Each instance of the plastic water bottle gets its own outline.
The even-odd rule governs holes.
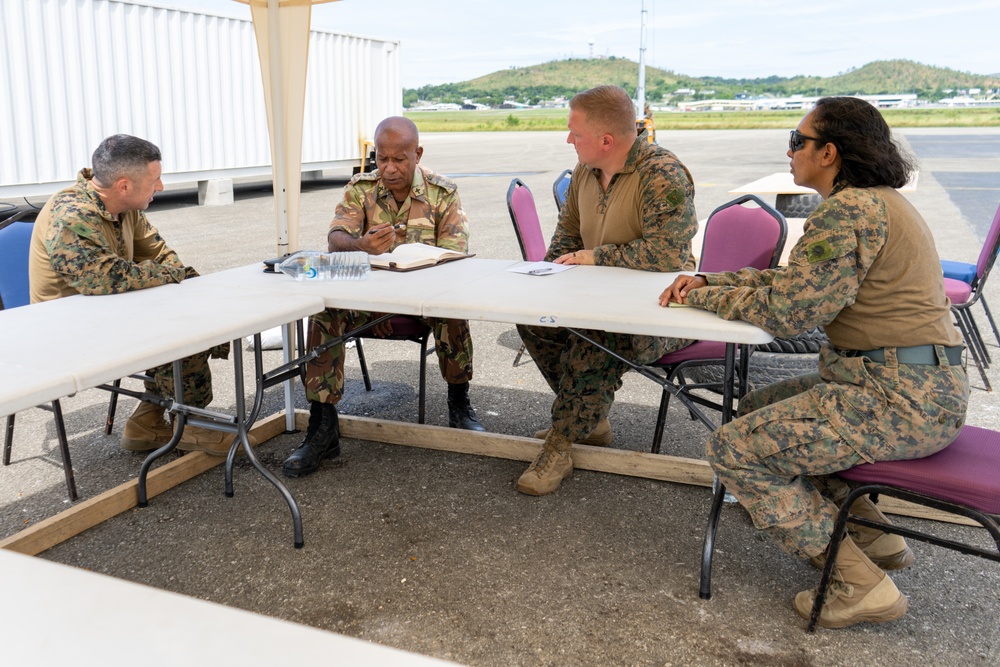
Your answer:
[[[336,252],[328,253],[329,275],[328,279],[336,281],[358,281],[367,279],[370,272],[369,254],[361,250],[351,252]]]
[[[329,269],[329,254],[317,251],[299,251],[287,258],[278,265],[279,270],[297,281],[320,281],[328,279]]]

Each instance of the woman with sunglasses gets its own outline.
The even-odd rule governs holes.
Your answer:
[[[752,392],[739,401],[739,417],[716,431],[708,442],[707,457],[718,477],[748,510],[757,528],[768,531],[784,549],[822,568],[840,501],[848,489],[834,473],[865,462],[926,457],[948,446],[964,424],[969,388],[961,357],[961,337],[953,324],[932,234],[918,212],[895,189],[905,184],[914,168],[892,140],[888,126],[873,105],[853,97],[821,98],[790,135],[788,152],[795,183],[815,189],[825,200],[805,221],[804,234],[790,253],[787,268],[680,277],[660,295],[660,305],[675,301],[712,311],[725,319],[748,321],[778,336],[791,336],[823,325],[831,343],[821,351],[818,372],[779,382]],[[834,577],[818,623],[825,627],[846,627],[856,623],[894,620],[906,614],[907,601],[884,571],[911,565],[914,556],[901,537],[864,527],[853,527],[837,553]],[[815,593],[806,590],[795,597],[795,610],[808,619]],[[852,513],[885,519],[866,497],[852,505]]]

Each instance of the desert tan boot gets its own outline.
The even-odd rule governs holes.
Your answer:
[[[862,622],[882,622],[898,619],[906,613],[908,606],[908,598],[900,593],[890,578],[872,562],[848,536],[842,542],[825,600],[818,621],[819,625],[826,628],[843,628]],[[816,591],[802,591],[795,596],[794,605],[798,614],[804,618],[809,619],[816,595]]]
[[[216,456],[227,456],[231,445],[236,436],[232,434],[187,424],[184,429],[182,436],[177,448],[183,451],[199,451]],[[248,439],[252,447],[257,444],[256,438],[248,432]]]
[[[520,477],[516,487],[519,492],[529,495],[539,496],[552,493],[558,489],[562,481],[573,474],[573,464],[570,450],[571,444],[568,440],[559,436],[550,434],[538,455],[530,466]]]
[[[613,433],[609,418],[605,418],[600,421],[591,434],[579,441],[580,444],[603,447],[611,445],[613,441]],[[536,432],[534,438],[543,440],[546,439],[551,429],[544,429]]]
[[[120,444],[121,448],[130,451],[150,451],[163,446],[169,441],[172,435],[172,426],[163,419],[164,408],[141,400],[135,410],[126,423]]]
[[[915,558],[903,537],[890,533],[886,533],[877,529],[848,523],[848,533],[854,542],[874,564],[883,570],[894,570],[903,568],[912,564]],[[851,513],[876,521],[891,523],[872,501],[866,495],[855,500],[851,507]],[[825,563],[825,552],[810,559],[810,564],[821,570]]]

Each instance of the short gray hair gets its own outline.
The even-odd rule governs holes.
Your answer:
[[[102,185],[109,186],[123,176],[135,179],[145,172],[151,162],[161,161],[161,154],[159,148],[149,141],[126,134],[116,134],[105,139],[94,152],[92,158],[92,166],[95,179]]]

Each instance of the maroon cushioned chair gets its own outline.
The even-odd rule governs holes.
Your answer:
[[[978,369],[987,391],[993,391],[985,370],[992,364],[984,339],[972,314],[971,308],[976,302],[981,302],[998,342],[1000,337],[983,294],[984,287],[1000,249],[1000,206],[998,208],[977,261],[975,276],[969,284],[961,280],[945,277],[944,281],[946,294],[952,303],[952,311],[970,354]]]
[[[787,225],[783,215],[754,195],[744,195],[715,209],[706,221],[699,272],[708,273],[736,271],[749,266],[763,270],[776,267],[781,256],[787,235]],[[697,341],[684,349],[667,354],[648,366],[661,372],[694,402],[720,411],[723,407],[718,403],[691,393],[694,388],[721,391],[719,383],[690,384],[685,382],[684,370],[693,366],[724,365],[725,344],[711,341]],[[651,451],[659,454],[671,392],[664,387],[662,391]],[[741,359],[745,377],[746,359]]]
[[[819,590],[807,629],[812,633],[816,624],[840,544],[846,532],[846,523],[852,522],[994,561],[1000,562],[1000,526],[997,519],[1000,514],[1000,432],[966,425],[952,444],[939,452],[926,458],[863,464],[837,474],[855,486],[843,503],[836,522],[829,549],[834,556],[827,559],[820,581]],[[995,544],[992,549],[941,538],[925,532],[882,523],[850,514],[849,510],[855,499],[867,494],[876,502],[879,495],[897,498],[945,512],[966,517],[985,528]]]
[[[541,226],[534,198],[529,188],[519,178],[513,178],[506,194],[508,209],[522,256],[523,260],[532,262],[544,260],[547,248],[545,240],[541,230]],[[521,344],[512,364],[516,367],[525,350],[525,345]]]

